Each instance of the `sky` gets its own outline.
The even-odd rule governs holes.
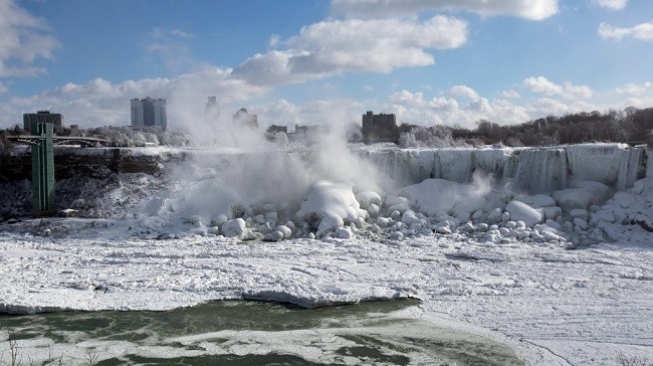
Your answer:
[[[473,128],[480,119],[505,125],[525,122],[542,117],[586,111],[653,107],[653,0],[280,0],[196,0],[191,2],[172,0],[0,0],[0,128],[22,124],[22,114],[44,109],[63,114],[65,124],[76,124],[83,128],[130,125],[130,98],[167,98],[168,128],[201,128],[204,123],[225,123],[205,118],[207,96],[216,95],[224,121],[242,107],[258,115],[259,125],[310,125],[359,122],[368,109],[378,113],[395,113],[398,122],[429,126],[437,124]]]

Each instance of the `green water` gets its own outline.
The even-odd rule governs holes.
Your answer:
[[[423,321],[404,318],[392,313],[418,304],[415,300],[378,302],[307,310],[270,303],[229,301],[209,303],[193,307],[163,312],[69,312],[22,316],[0,316],[0,364],[43,365],[309,365],[523,365],[510,348],[474,335],[437,327]]]

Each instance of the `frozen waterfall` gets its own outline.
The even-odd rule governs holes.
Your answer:
[[[651,174],[647,147],[631,147],[624,144],[604,143],[563,146],[548,148],[466,148],[379,150],[366,151],[362,154],[374,163],[377,167],[400,185],[404,185],[418,183],[428,178],[440,178],[460,183],[469,183],[476,172],[490,177],[498,184],[510,185],[514,189],[529,193],[545,193],[569,187],[573,182],[586,180],[597,181],[619,190],[631,187],[636,180]]]

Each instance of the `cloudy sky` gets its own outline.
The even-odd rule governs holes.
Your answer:
[[[129,99],[149,96],[168,99],[169,127],[182,127],[202,120],[208,95],[216,95],[224,116],[230,116],[241,106],[258,115],[261,126],[272,125],[334,123],[334,119],[359,122],[364,111],[395,113],[400,123],[456,125],[473,128],[480,118],[503,124],[514,124],[541,117],[583,111],[653,107],[653,0],[285,0],[281,1],[245,0],[197,1],[157,0],[0,0],[0,127],[5,128],[22,122],[22,113],[45,109],[64,114],[65,123],[87,127],[130,124]]]

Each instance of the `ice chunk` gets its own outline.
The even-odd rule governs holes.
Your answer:
[[[503,211],[501,208],[493,208],[489,213],[486,220],[488,224],[493,224],[501,222],[501,218]]]
[[[575,187],[585,190],[590,193],[592,198],[590,202],[597,205],[602,204],[610,197],[611,189],[606,185],[600,182],[594,181],[582,181],[575,184]]]
[[[382,206],[382,198],[378,193],[370,191],[366,191],[360,193],[356,195],[356,198],[359,203],[361,208],[368,209],[370,205],[374,204],[379,207]]]
[[[587,219],[589,214],[587,210],[583,209],[573,209],[569,211],[569,216],[573,218],[581,218],[586,220]]]
[[[400,190],[400,195],[408,198],[412,206],[416,208],[418,212],[431,216],[435,215],[440,211],[451,212],[457,203],[479,195],[475,193],[475,188],[470,185],[465,185],[454,182],[441,179],[428,179],[420,183],[405,187]]]
[[[373,203],[367,207],[367,210],[370,216],[372,217],[376,217],[379,215],[380,211],[380,207],[377,205]]]
[[[406,210],[402,216],[401,221],[408,226],[421,222],[420,221],[419,217],[418,219],[417,217],[413,211],[408,210],[407,212]]]
[[[562,213],[562,209],[560,207],[556,206],[553,206],[549,207],[544,207],[540,209],[543,214],[545,219],[550,219],[554,220],[558,218]]]
[[[292,235],[292,229],[285,225],[280,225],[276,227],[275,231],[281,232],[283,234],[283,238],[286,239],[290,238]]]
[[[579,188],[571,188],[558,191],[554,193],[553,197],[556,201],[563,211],[568,212],[574,209],[588,209],[590,205],[592,198],[591,193],[583,189]]]
[[[233,219],[226,222],[222,225],[222,232],[225,237],[235,237],[240,235],[246,230],[246,225],[245,221],[241,218],[236,218],[238,219]]]
[[[538,208],[555,206],[555,202],[553,198],[547,195],[543,194],[539,194],[532,196],[525,196],[515,197],[515,199],[523,202],[534,208]]]
[[[510,217],[514,222],[519,220],[524,222],[526,226],[531,227],[538,223],[542,222],[543,216],[541,212],[535,209],[523,202],[515,200],[512,200],[506,207],[506,211],[510,213]]]
[[[354,236],[350,228],[345,227],[341,227],[336,229],[335,232],[336,237],[340,238],[341,239],[352,239]]]

